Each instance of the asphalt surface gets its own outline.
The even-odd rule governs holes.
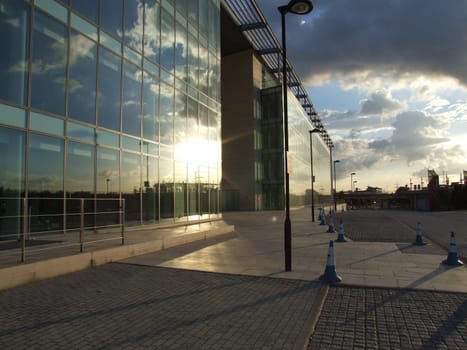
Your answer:
[[[352,285],[341,284],[328,286],[314,279],[286,278],[292,273],[275,272],[268,276],[249,275],[251,269],[239,274],[199,271],[192,270],[201,256],[207,265],[210,258],[225,266],[242,264],[242,259],[228,254],[227,246],[244,249],[243,260],[251,252],[245,248],[263,249],[264,253],[256,257],[266,266],[276,263],[276,255],[280,253],[281,232],[273,233],[282,228],[281,216],[272,216],[276,220],[265,221],[266,214],[252,213],[225,214],[225,222],[236,225],[236,233],[124,261],[114,263],[0,292],[0,349],[294,349],[467,349],[467,294],[403,288],[388,288]],[[417,220],[423,223],[424,236],[430,243],[424,248],[437,259],[448,253],[443,244],[451,229],[455,231],[462,248],[465,243],[465,212],[447,213],[423,213],[368,210],[336,214],[336,223],[342,218],[348,238],[362,239],[363,249],[371,242],[385,241],[391,235],[401,253],[424,256],[409,244],[415,240]],[[292,224],[296,255],[301,251],[313,248],[312,239],[324,234],[307,231],[308,224],[304,213],[293,212]],[[156,260],[160,263],[182,262],[189,267],[185,269],[149,265]],[[310,262],[298,257],[294,261],[294,271]],[[435,277],[441,270],[419,277],[424,280]],[[361,257],[358,266],[369,258]],[[326,247],[319,243],[318,248],[325,251]],[[274,254],[274,260],[267,257]]]

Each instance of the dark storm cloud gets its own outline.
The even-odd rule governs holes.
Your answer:
[[[407,72],[450,76],[458,79],[463,85],[467,86],[467,0],[440,1],[436,0],[400,0],[386,1],[364,0],[313,0],[314,8],[313,12],[306,16],[287,15],[287,42],[288,54],[297,70],[303,78],[321,74],[330,74],[335,77],[352,73],[373,70],[384,70],[390,72],[396,76]],[[257,0],[276,34],[280,38],[280,17],[276,7],[288,1]],[[299,24],[303,20],[307,21],[303,25]]]

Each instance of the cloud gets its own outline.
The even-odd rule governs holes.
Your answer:
[[[442,130],[444,126],[441,120],[433,116],[427,115],[419,110],[400,113],[393,124],[394,130],[390,138],[379,140],[369,142],[368,147],[375,152],[389,155],[395,158],[405,158],[408,164],[418,160],[425,159],[431,153],[435,146],[449,141],[449,139],[440,136]]]
[[[364,99],[360,101],[361,108],[360,115],[364,116],[381,114],[397,110],[401,108],[403,105],[393,98],[388,92],[383,91],[379,91],[372,94],[369,99]]]
[[[339,0],[314,0],[314,10],[304,18],[291,15],[287,17],[287,40],[288,53],[304,81],[317,77],[330,79],[350,75],[359,72],[385,71],[392,75],[401,77],[408,72],[430,76],[448,76],[454,78],[467,87],[467,42],[465,34],[465,23],[467,23],[466,1],[413,0],[409,1]],[[278,38],[280,33],[280,18],[274,5],[279,6],[280,1],[258,0]],[[298,25],[305,18],[306,24]],[[366,80],[360,80],[360,84],[364,84]]]

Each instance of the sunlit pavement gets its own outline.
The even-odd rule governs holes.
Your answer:
[[[282,212],[239,213],[225,213],[225,221],[236,226],[236,235],[231,239],[205,246],[183,246],[157,253],[133,258],[126,261],[137,264],[181,268],[215,272],[309,280],[317,280],[323,274],[327,258],[329,241],[337,239],[338,233],[327,233],[328,226],[321,226],[317,222],[311,223],[309,212],[304,209],[292,211],[292,271],[284,272],[283,217]],[[337,273],[342,277],[345,284],[378,287],[412,288],[467,293],[467,271],[466,267],[452,268],[441,263],[447,258],[447,251],[425,236],[427,246],[413,246],[416,236],[416,219],[414,219],[415,230],[401,222],[400,212],[395,219],[392,212],[368,210],[343,213],[337,213],[335,220],[335,227],[338,232],[340,218],[344,223],[344,231],[364,232],[367,223],[361,219],[366,217],[371,222],[383,221],[378,227],[365,235],[375,241],[352,241],[347,235],[348,243],[334,243],[334,251]],[[392,242],[379,242],[394,234],[403,240]],[[352,221],[352,216],[356,216],[358,220]],[[446,242],[449,244],[449,234]],[[467,225],[467,214],[465,218]]]
[[[467,348],[467,270],[464,266],[451,268],[441,264],[448,252],[425,235],[428,245],[419,247],[412,246],[418,214],[409,212],[358,211],[338,214],[335,219],[336,230],[342,217],[345,230],[357,240],[344,243],[334,243],[336,270],[343,280],[341,284],[329,287],[316,281],[325,270],[329,241],[337,238],[337,233],[325,233],[328,227],[310,222],[309,210],[292,210],[293,251],[292,271],[284,273],[283,230],[283,212],[225,213],[225,221],[236,226],[236,233],[129,259],[61,277],[0,292],[0,349],[53,348],[108,349],[297,349],[392,349],[463,349]],[[441,215],[427,229],[437,233],[436,224],[445,230],[454,225],[453,216],[446,213],[450,219],[444,223]],[[365,223],[371,223],[370,232],[365,232]]]

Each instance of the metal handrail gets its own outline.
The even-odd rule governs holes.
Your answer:
[[[66,198],[28,197],[2,197],[0,200],[14,200],[22,203],[21,215],[1,215],[0,220],[9,220],[16,219],[19,226],[14,233],[2,233],[2,238],[11,238],[8,242],[15,240],[21,242],[21,263],[26,262],[27,241],[32,240],[38,236],[42,236],[46,234],[52,234],[72,232],[79,232],[79,243],[67,246],[79,245],[79,252],[84,252],[84,243],[93,243],[119,239],[124,246],[125,241],[125,198]],[[45,201],[62,201],[64,204],[62,213],[45,213],[33,214],[29,203],[36,200]],[[63,227],[58,229],[34,230],[33,226],[31,223],[32,219],[45,218],[43,217],[52,218],[63,217]],[[100,239],[85,242],[84,237],[85,230],[96,232],[99,230],[114,229],[120,229],[120,237]],[[95,220],[92,225],[85,225],[85,217],[90,215],[97,217],[101,215],[118,215],[115,223],[105,224],[98,224]],[[110,201],[117,204],[115,210],[107,208],[102,211],[95,210],[99,202]],[[71,201],[79,201],[79,211],[67,212],[67,205]],[[79,216],[79,225],[70,227],[67,227],[67,217],[75,217]],[[91,209],[85,210],[85,201],[91,201],[95,203]],[[50,246],[45,249],[51,249]]]

